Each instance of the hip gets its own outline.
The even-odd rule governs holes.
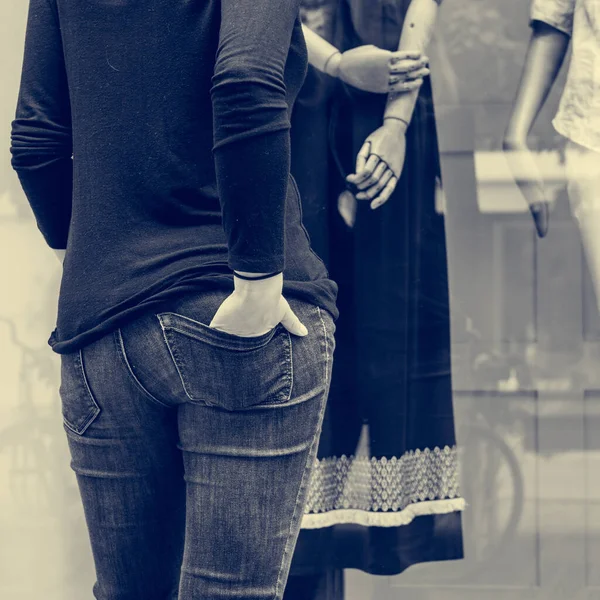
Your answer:
[[[83,435],[101,413],[103,406],[116,394],[128,389],[132,401],[147,401],[163,410],[189,404],[208,409],[234,413],[279,410],[322,401],[329,387],[335,342],[334,338],[335,324],[329,312],[307,302],[293,299],[289,303],[310,332],[304,337],[293,336],[280,325],[263,336],[243,338],[208,327],[212,317],[228,293],[221,290],[213,290],[175,299],[162,306],[160,311],[153,311],[138,318],[80,349],[62,356],[61,393],[65,425],[72,434]]]

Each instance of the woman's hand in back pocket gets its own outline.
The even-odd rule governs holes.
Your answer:
[[[234,277],[234,292],[226,298],[217,311],[210,323],[210,327],[235,335],[243,337],[254,337],[262,335],[270,331],[281,323],[290,333],[300,336],[305,336],[309,332],[294,313],[282,294],[283,278],[282,273],[269,278],[251,281]]]

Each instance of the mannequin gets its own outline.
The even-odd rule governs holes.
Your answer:
[[[392,93],[399,94],[418,89],[422,83],[422,79],[429,71],[422,65],[421,52],[404,47],[395,52],[384,50],[370,44],[351,49],[342,53],[335,47],[304,24],[303,31],[306,41],[310,65],[332,77],[337,77],[345,83],[363,91],[375,93]]]
[[[332,386],[320,444],[316,474],[310,486],[310,502],[292,564],[284,600],[341,600],[343,596],[343,569],[358,569],[375,575],[396,575],[415,563],[462,559],[461,511],[465,505],[458,489],[450,365],[450,327],[444,219],[435,209],[436,180],[441,175],[431,85],[426,75],[420,87],[400,93],[365,93],[311,73],[299,97],[292,123],[292,170],[300,188],[306,225],[317,253],[324,258],[333,279],[338,282],[340,315]],[[439,8],[437,0],[325,0],[319,3],[335,14],[329,37],[342,52],[371,45],[390,52],[419,50],[425,58]],[[411,490],[416,481],[430,500],[420,503]],[[422,456],[432,457],[430,465],[415,468]]]
[[[558,111],[553,121],[554,129],[567,139],[565,156],[568,194],[574,216],[580,231],[598,302],[600,297],[600,163],[600,96],[598,92],[599,70],[592,67],[600,61],[600,5],[594,0],[533,0],[531,12],[532,33],[520,83],[504,139],[504,148],[517,183],[529,205],[540,237],[545,236],[548,229],[548,203],[545,197],[542,180],[527,144],[527,137],[540,111],[557,76],[571,41],[572,50],[567,79]]]

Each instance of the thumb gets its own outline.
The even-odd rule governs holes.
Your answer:
[[[359,174],[364,168],[369,157],[371,153],[371,142],[368,138],[362,145],[356,158],[355,170],[355,174]],[[351,175],[346,179],[352,183],[356,175]]]
[[[295,335],[303,337],[307,335],[308,331],[306,327],[302,324],[298,317],[294,313],[286,300],[282,298],[285,308],[285,312],[281,320],[281,324],[291,333]]]

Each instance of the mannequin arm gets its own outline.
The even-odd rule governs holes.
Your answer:
[[[347,182],[357,189],[356,199],[369,201],[372,210],[382,206],[391,196],[399,179],[404,166],[406,147],[405,134],[411,119],[418,95],[419,86],[399,93],[393,91],[389,93],[382,126],[368,136],[358,154],[356,161],[355,172],[347,177]],[[398,52],[404,52],[410,49],[419,52],[424,52],[432,37],[440,0],[412,0],[406,14],[400,38]]]
[[[342,56],[338,49],[316,33],[303,23],[302,27],[308,51],[308,59],[310,64],[318,70],[334,77],[337,77]]]
[[[528,205],[539,237],[544,237],[548,230],[549,211],[542,178],[534,158],[527,145],[527,137],[553,85],[565,57],[569,41],[569,34],[537,19],[533,24],[533,29],[518,89],[503,142],[503,147],[508,164],[516,183]]]
[[[535,21],[519,85],[504,140],[504,149],[509,150],[517,150],[522,148],[539,112],[547,97],[562,65],[569,43],[569,35],[541,21]]]
[[[416,50],[424,53],[431,40],[441,0],[412,0],[406,14],[399,44],[399,51]],[[384,120],[393,120],[402,125],[402,129],[405,131],[411,119],[419,92],[415,89],[407,93],[398,94],[394,93],[389,94],[386,109],[384,115]]]
[[[363,91],[374,93],[385,93],[394,92],[405,93],[420,87],[424,76],[428,74],[420,52],[411,51],[391,52],[372,45],[363,45],[341,53],[334,46],[304,24],[302,26],[308,52],[309,63],[318,70],[333,77],[337,77],[345,83]]]

